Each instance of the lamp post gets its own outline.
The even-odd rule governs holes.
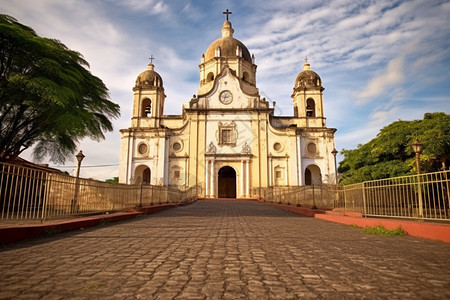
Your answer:
[[[78,162],[77,169],[75,185],[75,190],[74,199],[72,205],[72,212],[76,213],[77,211],[78,213],[77,205],[77,201],[79,190],[79,179],[81,163],[85,156],[82,152],[81,149],[78,154],[76,156]]]
[[[420,155],[422,151],[422,148],[423,144],[419,142],[417,138],[416,138],[412,144],[413,149],[415,153],[416,166],[417,172],[418,193],[419,209],[419,218],[423,218],[423,204],[421,188],[420,177]]]
[[[337,168],[336,157],[338,153],[338,151],[334,148],[331,153],[332,153],[334,157],[335,173],[335,182],[337,186],[338,183]]]
[[[338,191],[338,183],[337,168],[336,157],[338,153],[339,152],[335,149],[337,148],[332,148],[334,149],[330,152],[332,153],[334,157],[335,175],[335,202],[334,206],[337,207],[338,202],[339,198]]]
[[[76,156],[78,162],[77,171],[76,177],[79,178],[80,170],[81,163],[85,156],[85,154],[84,156],[81,149],[78,154]]]

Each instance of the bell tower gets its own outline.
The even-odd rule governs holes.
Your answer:
[[[323,92],[324,88],[320,77],[318,74],[311,70],[310,65],[307,58],[305,58],[305,63],[303,66],[303,70],[296,78],[292,96],[294,109],[294,116],[297,120],[298,125],[305,127],[326,127],[325,121],[323,103]]]
[[[164,92],[163,81],[160,75],[154,71],[154,64],[150,62],[146,70],[140,73],[136,80],[135,87],[133,88],[134,96],[133,110],[132,127],[159,127],[161,122],[161,117],[163,116],[164,102],[166,96]],[[151,62],[154,58],[151,55]]]

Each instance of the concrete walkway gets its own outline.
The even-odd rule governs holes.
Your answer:
[[[178,207],[127,221],[12,244],[0,247],[0,299],[300,299],[411,299],[450,299],[450,244],[406,236],[402,237],[371,236],[349,226],[301,216],[256,202],[230,201],[199,201],[187,206]]]

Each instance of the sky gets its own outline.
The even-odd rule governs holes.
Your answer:
[[[328,128],[337,128],[335,138],[336,150],[354,149],[374,138],[380,129],[395,121],[421,119],[426,112],[450,112],[450,1],[428,0],[397,1],[393,0],[304,0],[300,1],[288,0],[225,0],[219,1],[161,0],[0,0],[0,13],[11,15],[21,23],[32,27],[40,36],[57,39],[73,50],[80,52],[90,64],[90,71],[104,82],[110,91],[110,99],[121,106],[121,117],[113,121],[114,131],[106,134],[106,139],[100,142],[84,139],[78,145],[86,156],[82,163],[81,177],[103,180],[118,176],[120,149],[120,130],[130,126],[133,97],[132,88],[139,73],[146,69],[150,55],[154,56],[155,70],[162,76],[166,95],[164,114],[182,114],[182,104],[189,101],[199,86],[199,70],[200,58],[212,42],[221,37],[221,29],[225,19],[224,10],[229,9],[235,37],[246,45],[251,54],[255,55],[257,67],[257,83],[261,96],[276,102],[275,115],[293,115],[292,92],[296,76],[302,71],[305,56],[311,65],[311,69],[320,75],[324,88],[324,110]],[[64,166],[56,166],[65,171],[73,172],[77,161],[69,157]],[[26,151],[22,157],[32,160],[31,151]],[[338,162],[343,157],[338,154]]]

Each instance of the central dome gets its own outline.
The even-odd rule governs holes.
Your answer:
[[[252,58],[249,51],[245,45],[237,39],[233,38],[233,34],[234,30],[232,29],[231,22],[225,20],[222,30],[222,37],[213,42],[208,48],[205,53],[205,61],[209,61],[215,57],[235,58],[241,56],[245,60],[252,63]]]

